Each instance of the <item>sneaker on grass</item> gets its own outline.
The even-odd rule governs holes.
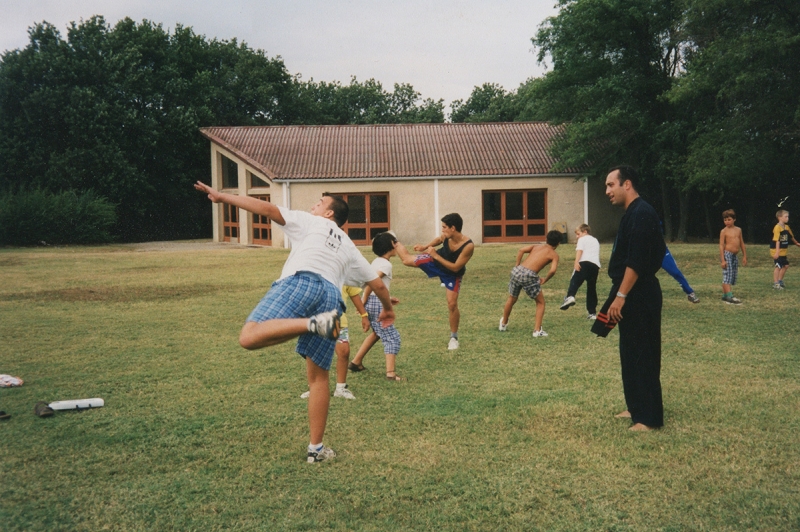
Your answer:
[[[539,331],[535,331],[532,333],[532,337],[536,338],[537,337],[546,337],[549,335],[542,329],[537,330]]]
[[[693,291],[692,293],[688,294],[687,299],[692,303],[699,303],[700,300],[699,299]]]
[[[336,455],[335,451],[329,447],[323,446],[321,450],[316,452],[308,451],[307,456],[307,463],[316,463],[325,461],[331,459],[333,459]]]
[[[338,397],[348,399],[356,399],[352,392],[348,388],[346,384],[344,388],[339,388],[337,387],[333,395],[334,397]]]
[[[596,314],[590,313],[587,316],[587,320],[596,320],[597,318]]]
[[[340,330],[340,320],[341,312],[337,309],[333,309],[333,310],[321,313],[311,317],[310,320],[309,331],[319,336],[333,340],[338,338]]]
[[[307,392],[302,393],[300,397],[302,399],[308,399],[310,395],[310,391],[305,391]]]
[[[561,306],[560,307],[561,310],[566,310],[577,303],[573,296],[566,296]]]
[[[459,341],[455,338],[451,337],[448,344],[448,350],[457,350],[459,347]]]
[[[741,304],[741,300],[737,298],[732,296],[728,297],[729,296],[722,296],[722,301],[728,304]]]
[[[507,329],[507,323],[505,324],[503,323],[503,319],[501,316],[499,323],[499,331],[506,331]]]

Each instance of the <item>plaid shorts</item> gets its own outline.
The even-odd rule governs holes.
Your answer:
[[[523,288],[528,296],[533,299],[537,297],[541,290],[539,277],[537,273],[521,265],[512,268],[508,289],[509,293],[512,297],[518,297]]]
[[[274,282],[269,290],[248,317],[246,321],[259,323],[274,319],[297,318],[307,318],[337,308],[344,310],[344,304],[341,298],[341,291],[331,283],[315,273],[301,271],[291,276]],[[336,342],[307,332],[298,338],[296,352],[304,357],[308,357],[322,369],[329,370],[332,360]]]
[[[378,318],[383,309],[379,299],[371,293],[365,305],[366,310],[369,314],[369,318],[372,328],[383,344],[385,354],[392,354],[396,355],[400,350],[401,342],[400,336],[393,324],[385,328],[382,327]]]
[[[728,251],[724,251],[724,256],[726,263],[726,267],[723,271],[723,284],[735,285],[738,277],[738,255]]]

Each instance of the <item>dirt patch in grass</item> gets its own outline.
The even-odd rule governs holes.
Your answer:
[[[168,287],[90,287],[70,288],[10,294],[0,297],[0,300],[11,301],[30,300],[34,301],[95,302],[124,302],[174,300],[180,300],[212,294],[219,292],[223,287],[209,284],[199,284],[195,285]]]

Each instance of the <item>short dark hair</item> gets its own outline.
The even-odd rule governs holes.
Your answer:
[[[552,230],[547,233],[546,238],[546,243],[553,247],[557,247],[561,242],[563,237],[563,233],[557,230]]]
[[[629,165],[620,165],[612,168],[608,171],[609,174],[615,171],[619,171],[619,184],[622,185],[626,181],[630,181],[633,188],[638,191],[639,183],[639,176],[635,168]]]
[[[375,236],[372,242],[372,251],[376,256],[381,257],[392,250],[397,239],[391,232],[382,232]]]
[[[345,200],[340,196],[338,196],[325,192],[321,195],[324,197],[331,197],[332,201],[330,207],[334,214],[334,221],[340,228],[347,222],[349,215],[349,206]]]
[[[727,218],[732,218],[730,219],[736,220],[736,214],[734,210],[733,209],[729,209],[724,211],[723,210],[722,216],[723,220]]]
[[[451,213],[444,216],[441,221],[449,227],[455,227],[456,231],[461,232],[463,225],[463,219],[459,214],[455,213]]]

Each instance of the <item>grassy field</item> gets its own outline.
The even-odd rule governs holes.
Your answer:
[[[659,274],[664,292],[663,381],[666,427],[651,433],[629,433],[626,421],[613,418],[624,406],[619,371],[617,331],[602,340],[590,334],[581,290],[577,306],[564,313],[558,307],[568,284],[575,245],[561,247],[562,269],[545,288],[547,338],[532,339],[534,304],[521,297],[505,334],[497,331],[516,246],[479,246],[461,292],[461,350],[449,352],[444,288],[418,271],[396,264],[392,293],[400,299],[397,323],[403,342],[397,365],[406,382],[386,383],[380,345],[364,360],[368,370],[348,377],[357,400],[332,399],[325,442],[339,453],[333,462],[313,465],[303,462],[308,438],[304,366],[292,343],[248,353],[236,343],[242,321],[280,271],[286,251],[229,246],[139,252],[135,246],[18,250],[0,249],[0,372],[24,378],[23,387],[0,389],[0,408],[13,416],[0,424],[0,529],[8,531],[65,530],[477,530],[800,530],[800,332],[800,268],[789,269],[784,292],[773,291],[767,246],[748,246],[750,265],[740,270],[739,306],[722,304],[716,244],[671,245],[671,250],[702,301],[692,306],[674,281]],[[32,412],[36,401],[104,397],[105,408],[38,418]],[[604,299],[610,284],[602,269],[599,290]],[[365,334],[353,331],[354,350]],[[607,261],[611,246],[602,245],[602,258]]]

